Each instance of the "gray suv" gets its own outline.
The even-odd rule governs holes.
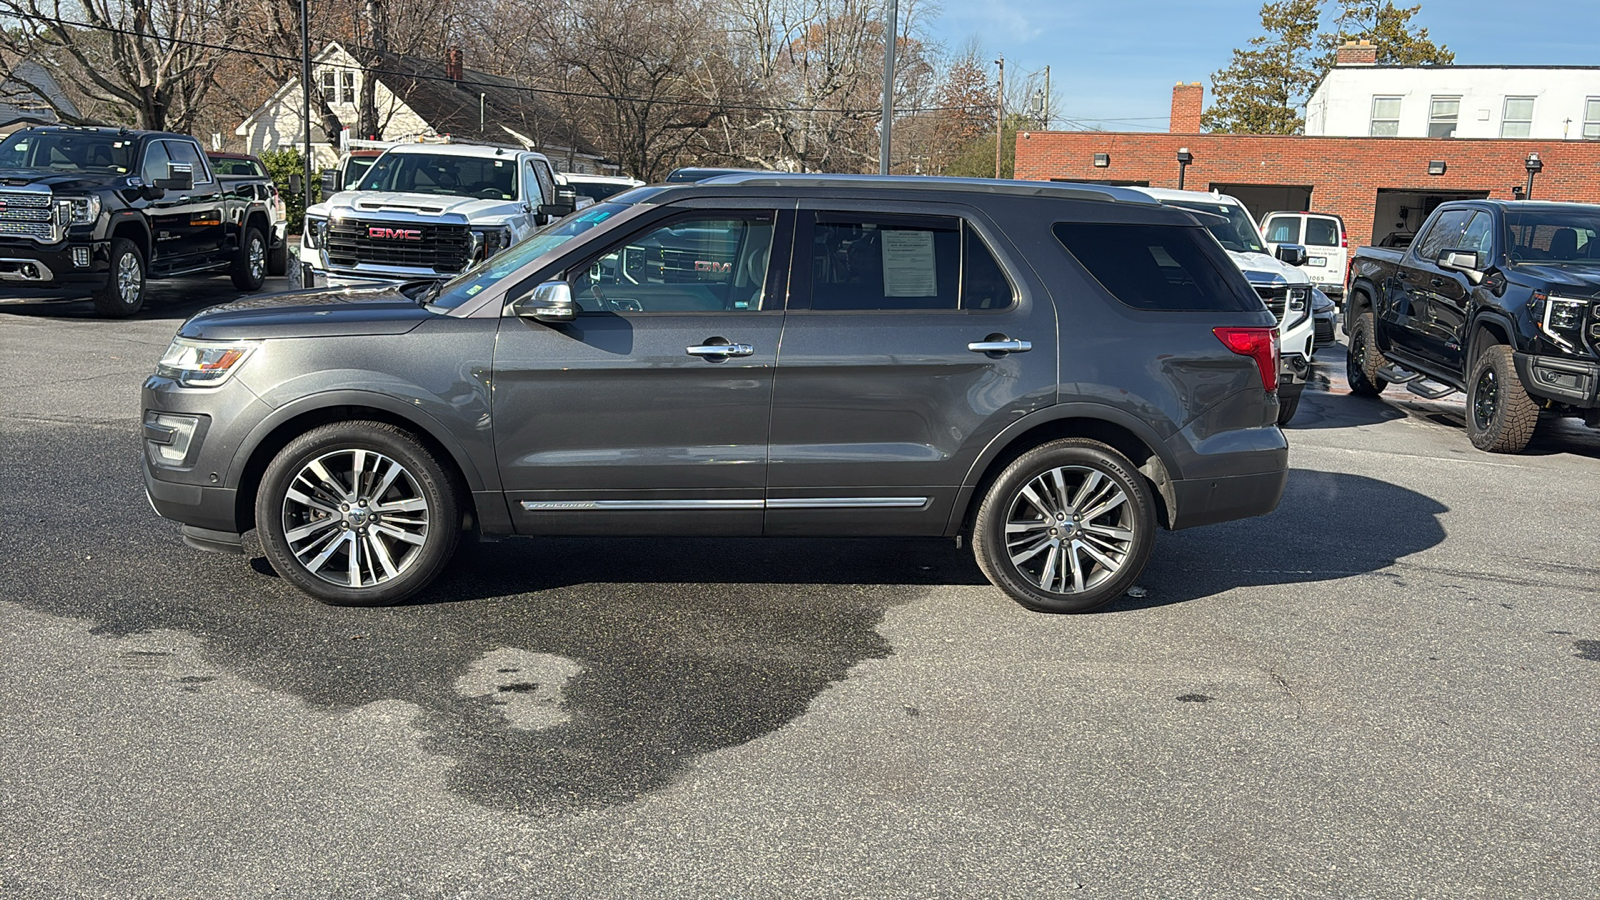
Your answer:
[[[156,512],[183,523],[184,541],[198,548],[236,552],[252,527],[277,573],[327,603],[389,604],[422,592],[445,566],[463,535],[711,535],[942,536],[969,541],[987,577],[1025,607],[1058,613],[1087,610],[1123,594],[1145,567],[1158,526],[1174,529],[1269,513],[1286,484],[1287,448],[1278,418],[1276,322],[1235,266],[1191,215],[1118,188],[1040,183],[745,173],[698,184],[644,187],[576,213],[451,281],[254,298],[205,310],[187,321],[143,389],[145,483]]]

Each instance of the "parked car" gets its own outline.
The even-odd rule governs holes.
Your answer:
[[[269,219],[267,273],[273,276],[283,276],[287,270],[287,207],[274,181],[259,158],[249,154],[214,152],[206,154],[213,170],[222,182],[225,189],[249,198],[261,199],[266,203]]]
[[[625,176],[609,176],[575,173],[559,173],[562,180],[580,196],[596,202],[604,201],[615,195],[645,184],[643,181]]]
[[[257,291],[265,279],[271,219],[268,203],[252,192],[247,197],[230,191],[212,171],[200,144],[191,136],[160,132],[66,126],[21,128],[0,143],[0,297],[74,300],[90,294],[100,315],[125,318],[144,306],[146,280],[184,275],[228,272],[240,291]]]
[[[555,218],[573,211],[576,201],[571,193],[558,191],[553,169],[544,154],[484,146],[407,143],[388,148],[354,186],[308,209],[302,237],[302,285],[311,286],[369,283],[378,280],[398,282],[448,278],[518,242]]]
[[[1590,427],[1600,427],[1600,261],[1600,205],[1522,201],[1471,200],[1443,203],[1433,212],[1407,250],[1365,247],[1356,251],[1352,269],[1346,327],[1349,338],[1348,376],[1353,394],[1375,396],[1393,382],[1431,399],[1462,390],[1466,393],[1466,432],[1476,448],[1492,452],[1519,453],[1528,443],[1541,414],[1581,416]]]
[[[1158,526],[1184,528],[1270,512],[1285,488],[1288,446],[1277,424],[1276,320],[1194,217],[1126,189],[951,179],[767,175],[708,184],[637,188],[627,204],[602,203],[576,214],[449,282],[303,293],[211,308],[186,321],[143,391],[146,489],[157,512],[184,523],[184,540],[201,548],[238,551],[242,532],[254,527],[276,573],[316,597],[338,604],[392,603],[423,591],[445,566],[462,534],[940,536],[968,540],[992,582],[1030,609],[1081,612],[1122,596],[1145,568]],[[670,248],[678,262],[661,270],[628,261]]]
[[[1333,298],[1343,297],[1349,259],[1348,240],[1342,218],[1334,213],[1288,211],[1267,213],[1262,222],[1262,233],[1269,253],[1275,253],[1279,245],[1297,244],[1306,248],[1307,258],[1304,270],[1314,285]]]
[[[1255,289],[1279,323],[1280,352],[1279,425],[1287,425],[1292,420],[1309,377],[1315,340],[1311,303],[1312,282],[1299,266],[1305,259],[1304,248],[1287,244],[1269,253],[1261,244],[1256,223],[1239,200],[1219,193],[1136,187],[1132,188],[1163,204],[1202,213],[1210,231]]]

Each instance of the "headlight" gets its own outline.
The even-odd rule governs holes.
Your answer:
[[[511,241],[511,231],[509,226],[501,227],[474,229],[472,233],[472,239],[475,246],[474,259],[486,259],[493,256],[510,245]]]
[[[198,341],[179,337],[174,339],[157,366],[157,375],[174,379],[181,387],[213,387],[224,383],[249,357],[259,346],[259,342],[242,341],[234,342]]]
[[[1305,287],[1294,287],[1289,289],[1287,299],[1287,308],[1291,311],[1303,311],[1307,308],[1310,296],[1310,289]]]
[[[1543,292],[1535,292],[1530,302],[1530,308],[1539,330],[1559,345],[1569,350],[1575,349],[1570,339],[1577,337],[1582,329],[1585,309],[1590,301],[1551,296]]]
[[[99,216],[102,206],[101,198],[96,195],[81,197],[61,198],[57,200],[58,220],[64,225],[92,224]]]
[[[328,219],[307,216],[304,221],[304,230],[306,245],[312,248],[320,248],[325,245],[328,229]]]

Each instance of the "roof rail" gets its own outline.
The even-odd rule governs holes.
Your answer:
[[[933,190],[954,190],[1054,197],[1058,198],[1145,204],[1156,204],[1152,198],[1138,191],[1116,186],[1085,183],[934,176],[901,175],[897,176],[811,173],[753,172],[717,176],[697,183],[702,186],[798,187],[833,184],[843,187]]]

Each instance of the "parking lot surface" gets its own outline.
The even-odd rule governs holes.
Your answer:
[[[1327,348],[1289,434],[1293,471],[1280,509],[1267,517],[1162,535],[1139,589],[1098,613],[1066,618],[1027,613],[985,582],[967,552],[942,541],[540,539],[469,547],[421,602],[385,610],[322,607],[274,577],[258,551],[230,557],[191,551],[146,504],[139,472],[139,386],[185,315],[231,296],[223,279],[152,286],[152,307],[131,321],[96,320],[89,306],[0,306],[0,536],[0,895],[8,897],[1336,897],[1591,897],[1600,874],[1600,550],[1600,435],[1574,422],[1550,423],[1523,456],[1484,455],[1466,441],[1459,398],[1429,402],[1393,388],[1376,402],[1348,395],[1342,346]]]

